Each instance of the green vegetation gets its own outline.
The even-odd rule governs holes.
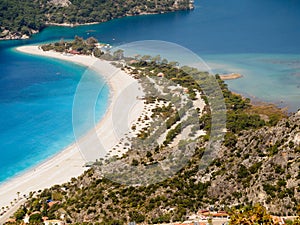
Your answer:
[[[24,207],[19,208],[14,214],[14,218],[15,216],[16,220],[22,220],[26,214],[27,213],[27,209]]]
[[[0,38],[6,36],[10,33],[19,35],[19,37],[25,34],[29,36],[35,31],[40,30],[45,27],[45,21],[46,19],[44,14],[42,11],[42,5],[45,5],[47,1],[46,0],[37,2],[36,1],[26,0],[22,1],[22,4],[20,4],[20,1],[14,0],[4,0],[0,2],[0,13],[1,17],[0,24]]]
[[[280,225],[279,221],[274,218],[267,212],[266,208],[259,204],[255,204],[254,206],[248,206],[241,208],[237,209],[233,209],[230,214],[230,220],[229,225],[253,224],[276,225]],[[297,218],[292,221],[293,220],[286,221],[286,224],[292,225],[296,225],[300,224],[300,222],[299,217]]]
[[[42,217],[42,215],[38,213],[34,213],[36,214],[32,214],[29,219],[30,224],[39,224],[43,222]]]
[[[98,40],[92,37],[89,38],[85,40],[81,37],[75,36],[75,37],[74,41],[68,42],[62,41],[51,44],[46,44],[41,46],[42,50],[44,51],[48,51],[53,50],[57,52],[62,52],[75,54],[92,55],[93,55],[100,58],[104,53],[95,45],[98,44]]]
[[[273,225],[274,223],[269,213],[267,213],[266,209],[262,206],[259,204],[257,204],[253,207],[249,206],[244,208],[235,210],[231,213],[230,221],[229,225],[251,224],[256,224]]]
[[[277,126],[263,119],[262,112],[255,114],[249,100],[230,92],[224,82],[216,76],[224,96],[227,109],[228,124],[224,142],[218,149],[218,155],[208,167],[201,169],[202,158],[208,144],[211,118],[212,114],[209,107],[205,107],[202,117],[199,111],[184,122],[181,117],[188,114],[185,108],[175,107],[177,102],[176,96],[170,101],[154,96],[155,91],[152,84],[144,85],[146,93],[144,99],[148,103],[166,102],[163,106],[158,105],[152,111],[151,119],[159,118],[166,122],[166,137],[163,144],[156,145],[156,139],[152,137],[154,132],[151,126],[142,128],[136,137],[131,139],[131,148],[121,158],[112,160],[102,160],[78,178],[59,186],[55,186],[44,190],[29,199],[24,206],[16,212],[15,217],[19,223],[25,212],[29,214],[36,211],[41,215],[51,219],[58,218],[64,213],[66,222],[76,224],[127,224],[133,221],[138,223],[153,224],[187,220],[188,215],[195,213],[199,210],[214,205],[217,210],[224,210],[225,205],[240,204],[231,213],[231,224],[273,224],[269,213],[260,205],[256,205],[257,193],[262,193],[266,196],[263,203],[278,207],[277,214],[284,212],[295,215],[299,203],[297,183],[300,178],[299,171],[299,146],[289,137],[299,132],[298,120],[296,116],[276,122]],[[140,57],[140,61],[135,61],[131,58],[124,58],[123,51],[105,54],[105,57],[117,60],[121,58],[123,63],[127,62],[122,69],[127,69],[136,78],[157,77],[158,73],[163,73],[165,78],[182,87],[188,98],[185,107],[189,108],[193,106],[190,102],[200,93],[206,103],[210,100],[199,86],[197,82],[206,82],[209,77],[207,73],[196,71],[192,68],[175,66],[176,63],[166,61],[159,56],[152,57],[148,56]],[[147,166],[154,166],[170,156],[172,152],[177,150],[184,152],[184,148],[190,144],[194,144],[195,151],[183,168],[170,167],[177,172],[163,181],[141,185],[127,186],[113,181],[104,176],[102,168],[106,166],[110,168],[116,176],[123,176],[115,162],[138,168],[137,173]],[[96,40],[92,39],[86,40],[76,37],[75,41],[68,43],[64,42],[42,46],[47,50],[52,49],[62,51],[74,49],[82,54],[93,54]],[[200,128],[207,130],[207,135],[201,136],[195,141],[183,140],[174,148],[168,146],[185,126],[200,121]],[[196,82],[188,72],[198,73],[200,80]],[[50,199],[58,201],[55,205],[49,207],[46,202]],[[282,160],[284,152],[289,152],[289,160]],[[146,145],[140,142],[150,138],[150,144]],[[143,116],[140,120],[149,120],[148,116]],[[38,221],[41,216],[35,216],[33,221]],[[128,181],[136,174],[129,174]],[[177,158],[183,158],[184,154],[179,154]]]
[[[171,129],[167,134],[165,142],[164,140],[164,145],[168,145],[177,135],[181,133],[182,126],[180,125],[182,124],[178,124],[174,129]]]
[[[263,115],[266,117],[267,123],[269,125],[276,125],[278,122],[279,121],[284,118],[287,118],[287,113],[285,110],[287,109],[281,109],[272,104],[261,103],[257,103],[259,104],[251,105],[253,106],[246,111],[250,114],[254,114]]]
[[[238,133],[243,130],[255,129],[263,127],[266,123],[260,116],[259,114],[249,113],[248,113],[253,107],[254,106],[250,104],[250,99],[246,98],[245,100],[243,97],[228,90],[227,84],[224,81],[223,82],[217,74],[216,77],[218,80],[224,96],[227,110],[227,129],[232,132],[234,133]]]
[[[127,224],[131,221],[152,223],[156,223],[185,220],[188,212],[196,212],[200,206],[199,203],[206,199],[208,183],[194,182],[190,182],[190,178],[197,173],[197,161],[193,160],[188,168],[181,171],[173,177],[159,183],[146,186],[132,187],[118,184],[104,178],[94,178],[95,171],[92,169],[87,172],[80,178],[66,184],[61,187],[57,186],[42,191],[38,198],[39,208],[35,207],[35,198],[31,199],[26,203],[26,207],[29,212],[38,211],[43,212],[45,216],[58,218],[61,212],[66,212],[72,222],[81,222],[80,214],[88,213],[88,215],[100,224],[109,224],[113,217],[120,224]],[[51,198],[53,192],[60,193],[64,196],[61,202],[50,208],[45,208],[41,205]],[[82,177],[89,181],[89,186],[85,186],[80,189]],[[159,209],[169,209],[173,207],[173,211],[165,212]],[[201,154],[202,150],[198,149],[196,155]]]
[[[70,24],[81,24],[107,21],[112,19],[132,15],[137,15],[143,13],[158,13],[178,10],[189,9],[190,5],[189,1],[185,0],[178,1],[178,5],[174,5],[174,0],[149,1],[147,0],[131,0],[127,1],[119,0],[86,0],[82,1],[78,0],[63,0],[59,1],[43,0],[31,1],[33,0],[23,0],[21,5],[19,0],[2,0],[0,3],[0,13],[1,17],[0,24],[0,38],[20,38],[25,34],[28,36],[44,28],[49,23],[54,23],[61,24],[65,23]]]

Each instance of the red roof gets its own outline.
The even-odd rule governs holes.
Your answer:
[[[211,215],[214,217],[225,217],[230,216],[226,213],[215,213]]]
[[[48,203],[48,205],[50,208],[54,205],[60,202],[58,201],[52,201]]]
[[[79,54],[81,53],[75,50],[70,50],[69,53],[74,54]]]
[[[199,210],[198,213],[204,213],[209,212],[209,210]]]

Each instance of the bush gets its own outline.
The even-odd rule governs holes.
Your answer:
[[[139,161],[135,159],[133,159],[131,165],[134,166],[138,166],[139,165]]]
[[[31,215],[29,219],[29,222],[33,224],[38,224],[42,222],[43,222],[42,215],[38,213]]]
[[[224,145],[227,147],[235,147],[235,146],[237,142],[237,138],[232,132],[228,132],[225,134],[224,141]]]
[[[243,179],[241,178],[245,178],[250,175],[249,174],[249,173],[247,169],[244,165],[241,165],[237,173],[238,178]]]
[[[257,173],[257,172],[261,166],[262,164],[262,162],[256,162],[258,163],[254,163],[249,169],[250,173],[253,174]]]

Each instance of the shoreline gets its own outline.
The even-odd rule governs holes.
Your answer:
[[[77,23],[74,24],[70,23],[53,23],[49,22],[44,24],[47,26],[54,26],[69,27],[74,27],[81,26],[90,25],[94,25],[102,23],[103,22],[93,22],[81,24]]]
[[[17,51],[28,54],[54,58],[79,64],[93,70],[102,77],[109,86],[110,91],[109,98],[109,105],[104,115],[98,123],[90,131],[74,143],[61,150],[53,156],[45,160],[41,163],[22,172],[18,175],[7,180],[0,184],[0,190],[1,196],[0,203],[0,207],[15,206],[10,204],[16,199],[20,199],[15,204],[22,201],[24,195],[28,195],[32,191],[37,191],[41,189],[48,188],[56,184],[61,184],[67,182],[73,177],[78,177],[89,168],[84,166],[86,162],[104,156],[112,147],[118,143],[123,133],[117,134],[118,127],[115,127],[114,120],[114,112],[122,112],[124,104],[129,104],[132,106],[129,112],[125,112],[128,119],[117,125],[129,127],[129,124],[137,120],[144,108],[144,101],[136,99],[143,94],[137,81],[132,77],[121,70],[111,65],[110,62],[101,60],[91,56],[74,55],[70,56],[64,55],[53,51],[45,52],[38,48],[38,46],[22,46],[16,48]],[[130,85],[130,95],[127,100],[123,103],[116,104],[118,98],[123,95],[125,90]],[[100,140],[102,148],[100,152],[96,142]],[[92,149],[94,151],[90,152],[82,148]],[[7,214],[13,212],[3,213],[0,219]],[[117,155],[122,155],[124,150],[117,153]]]
[[[63,27],[72,27],[94,25],[104,23],[113,20],[118,19],[135,16],[155,15],[169,13],[175,12],[177,11],[190,10],[190,11],[195,9],[194,3],[190,3],[188,7],[189,8],[175,8],[171,10],[162,11],[156,12],[141,12],[138,14],[126,14],[122,16],[109,19],[104,19],[101,21],[96,22],[76,23],[69,23],[63,22],[65,23],[46,22],[44,23],[44,27],[39,30],[33,30],[33,31],[30,35],[22,34],[18,34],[14,33],[8,34],[0,38],[0,41],[13,40],[26,40],[31,38],[34,34],[39,33],[44,29],[48,27],[54,26]]]

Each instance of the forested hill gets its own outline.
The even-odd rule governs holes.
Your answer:
[[[0,39],[23,39],[27,38],[32,34],[37,32],[44,28],[47,24],[51,24],[55,23],[60,24],[71,24],[75,25],[89,23],[102,22],[121,17],[135,15],[153,13],[160,13],[178,10],[193,9],[193,4],[188,0],[113,0],[30,0],[1,0],[0,3]]]

